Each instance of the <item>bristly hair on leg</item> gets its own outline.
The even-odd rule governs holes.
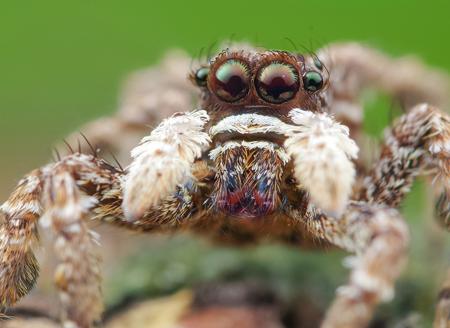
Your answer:
[[[141,143],[131,151],[133,161],[128,169],[128,173],[124,180],[124,194],[123,207],[125,216],[130,220],[135,220],[143,216],[145,212],[175,191],[177,186],[186,182],[192,178],[191,167],[195,159],[201,156],[202,151],[208,147],[211,141],[207,133],[202,130],[209,119],[208,114],[203,110],[175,114],[161,123],[150,135],[142,139]]]
[[[92,151],[92,155],[95,157],[97,157],[98,154],[95,148],[88,139],[84,133],[80,132],[79,132],[83,139],[84,139],[91,150]]]
[[[75,153],[71,145],[64,139],[63,138],[63,143],[65,144],[68,149],[70,153],[70,154],[74,154]]]
[[[357,145],[349,136],[348,128],[336,122],[326,114],[317,114],[299,109],[293,109],[289,115],[293,122],[298,125],[293,129],[284,145],[288,154],[294,159],[294,175],[298,182],[302,186],[310,193],[312,202],[330,215],[339,217],[345,208],[351,193],[356,173],[352,159],[356,159],[358,151]]]
[[[122,173],[124,172],[124,168],[123,167],[117,158],[111,150],[109,150],[109,152],[115,163]]]
[[[61,161],[61,156],[57,148],[54,148],[54,153],[56,157],[55,160],[55,162],[60,161]]]

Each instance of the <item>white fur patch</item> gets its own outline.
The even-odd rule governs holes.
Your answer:
[[[291,126],[287,124],[275,117],[251,113],[252,114],[244,114],[228,116],[220,121],[210,129],[211,137],[221,133],[237,133],[244,134],[267,133],[272,133],[284,135],[290,130]]]
[[[77,223],[89,212],[92,207],[96,205],[98,201],[95,197],[84,195],[79,189],[74,179],[69,172],[59,172],[54,175],[51,180],[46,183],[44,196],[45,212],[41,218],[40,223],[43,227],[47,227],[57,221],[65,225],[69,225],[73,223]]]
[[[16,202],[15,204],[11,204],[9,201],[5,201],[0,208],[0,212],[1,211],[11,216],[22,216],[28,213],[40,214],[41,210],[41,209],[40,205],[38,201],[20,202]]]
[[[285,150],[282,148],[271,142],[265,141],[239,141],[241,142],[235,141],[229,141],[221,145],[217,146],[217,147],[210,151],[209,156],[211,160],[215,160],[220,154],[230,149],[238,147],[244,147],[249,149],[253,149],[258,148],[264,150],[269,150],[277,153],[282,161],[286,164],[290,159]]]
[[[292,130],[289,137],[284,144],[288,154],[294,159],[294,176],[310,194],[312,200],[318,207],[334,216],[340,216],[345,207],[350,195],[355,177],[355,169],[351,159],[356,158],[358,151],[357,145],[349,136],[348,128],[339,124],[326,114],[317,114],[299,109],[293,109],[289,115],[294,123],[298,125]]]
[[[176,114],[165,120],[148,136],[142,139],[141,143],[131,151],[133,161],[128,169],[128,173],[124,180],[124,194],[123,207],[125,216],[132,221],[141,217],[145,212],[175,191],[177,186],[186,182],[191,178],[191,166],[195,159],[201,156],[203,150],[207,148],[211,140],[203,130],[204,125],[210,119],[205,110],[201,110],[180,114]]]

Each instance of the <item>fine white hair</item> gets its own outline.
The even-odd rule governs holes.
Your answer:
[[[149,136],[143,138],[140,144],[132,150],[131,155],[133,160],[128,169],[128,173],[124,180],[124,193],[123,208],[125,216],[130,220],[134,220],[143,216],[146,211],[174,192],[177,186],[185,183],[192,178],[191,167],[195,159],[201,156],[202,151],[207,148],[211,141],[207,133],[203,132],[203,127],[210,118],[204,110],[175,114],[161,123]]]
[[[341,215],[346,205],[352,191],[352,187],[355,177],[355,169],[352,160],[357,157],[358,149],[357,145],[349,136],[348,128],[336,122],[328,115],[324,113],[318,114],[300,109],[292,109],[289,115],[296,127],[292,129],[284,144],[288,154],[294,161],[294,175],[300,185],[308,191],[314,204],[327,213],[337,217]]]

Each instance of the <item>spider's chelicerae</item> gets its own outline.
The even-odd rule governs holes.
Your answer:
[[[438,199],[437,211],[448,229],[450,210],[450,117],[433,105],[446,106],[448,85],[444,77],[410,58],[392,59],[374,50],[358,44],[333,44],[315,55],[261,50],[247,46],[230,48],[220,53],[189,76],[201,94],[197,110],[177,113],[165,119],[131,151],[132,163],[124,169],[110,164],[97,156],[76,152],[30,173],[24,178],[1,208],[4,218],[0,231],[0,302],[4,307],[14,304],[31,289],[37,279],[38,267],[33,253],[38,223],[54,232],[56,251],[60,261],[55,277],[63,308],[63,320],[68,327],[89,327],[100,318],[102,308],[98,259],[95,250],[97,237],[87,226],[87,220],[96,220],[143,232],[189,230],[222,241],[245,243],[269,238],[295,245],[317,246],[334,245],[355,254],[347,261],[351,271],[349,282],[339,289],[335,300],[323,320],[322,327],[363,327],[368,323],[377,304],[393,298],[393,286],[405,263],[409,240],[407,226],[396,209],[418,174],[432,172]],[[122,111],[114,117],[91,123],[86,133],[93,144],[123,152],[127,147],[127,137],[140,135],[145,125],[162,115],[188,108],[195,93],[167,63],[158,71],[148,71],[134,77],[134,85],[126,93]],[[387,131],[378,159],[368,169],[358,157],[358,142],[363,137],[360,95],[368,88],[379,89],[403,105],[405,112]],[[450,323],[450,281],[446,282],[437,306],[435,327],[448,327]]]

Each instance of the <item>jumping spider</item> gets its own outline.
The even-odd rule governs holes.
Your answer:
[[[97,156],[76,152],[28,174],[2,206],[4,221],[0,228],[0,301],[3,306],[13,305],[33,288],[39,269],[32,251],[37,239],[37,220],[55,234],[55,248],[60,260],[55,276],[63,309],[65,327],[89,327],[101,317],[102,307],[98,258],[95,254],[96,235],[87,228],[87,220],[97,220],[144,232],[189,230],[222,241],[245,243],[269,238],[300,246],[337,246],[354,254],[348,262],[351,272],[348,284],[338,290],[336,299],[323,320],[322,327],[362,327],[367,325],[377,304],[393,298],[393,286],[405,262],[409,239],[407,227],[396,208],[409,190],[414,178],[426,170],[435,174],[435,186],[439,191],[438,213],[448,227],[450,211],[450,117],[437,108],[422,102],[444,105],[448,95],[445,78],[410,59],[394,60],[372,49],[356,44],[334,44],[314,54],[304,55],[282,51],[267,51],[248,47],[226,49],[191,74],[190,79],[200,91],[199,109],[190,112],[176,113],[164,120],[131,151],[132,163],[125,169],[112,165]],[[369,87],[387,92],[407,110],[387,132],[377,161],[367,171],[359,159],[357,142],[362,134],[362,111],[359,101],[361,93]],[[117,118],[113,129],[110,124],[102,127],[110,135],[93,137],[93,143],[113,148],[114,142],[130,133],[134,124],[141,123],[136,132],[152,114],[143,109],[136,111],[144,121],[131,124]],[[436,327],[447,327],[449,323],[448,285],[444,288],[436,313]],[[179,90],[189,103],[194,93],[181,82]],[[155,87],[152,96],[161,98],[164,91]]]

